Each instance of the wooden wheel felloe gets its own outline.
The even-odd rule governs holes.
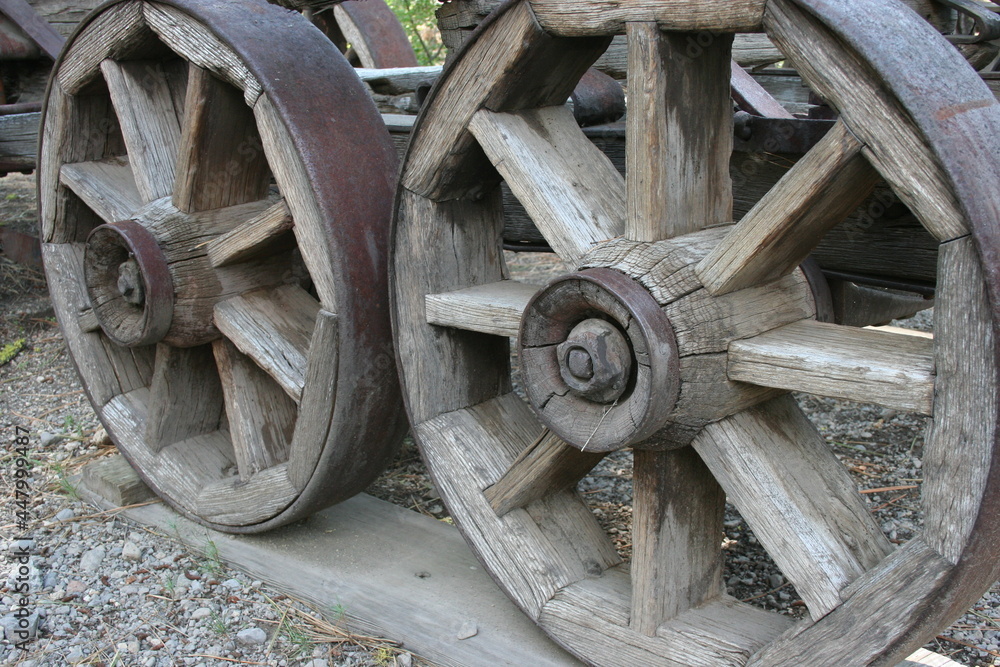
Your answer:
[[[283,524],[359,492],[383,467],[399,442],[404,424],[392,360],[384,267],[395,159],[388,133],[352,69],[326,38],[293,12],[255,0],[145,2],[128,0],[103,7],[76,31],[55,67],[44,112],[39,178],[44,259],[55,310],[90,399],[112,438],[150,486],[185,514],[222,531],[251,532]]]
[[[392,262],[394,328],[407,408],[418,443],[452,515],[485,566],[515,602],[561,644],[589,663],[605,664],[751,665],[896,664],[966,609],[1000,576],[1000,470],[997,441],[998,190],[1000,106],[959,55],[918,17],[887,2],[772,0],[621,3],[520,0],[497,12],[444,74],[418,121],[397,193]],[[799,267],[822,237],[866,198],[881,177],[939,243],[934,339],[817,322],[817,291]],[[835,127],[733,227],[729,158],[731,148],[730,33],[764,30],[813,89],[841,112]],[[933,417],[924,452],[923,533],[899,548],[886,540],[851,478],[789,394],[790,390],[870,403]],[[625,178],[586,140],[563,105],[577,80],[616,34],[626,34],[630,50]],[[722,582],[721,519],[727,495],[807,605],[808,617],[798,623],[727,598]],[[633,448],[633,560],[626,567],[573,486],[608,451],[625,447]],[[576,271],[541,288],[510,280],[500,248],[503,221],[498,184],[504,179],[553,248]],[[522,371],[512,384],[508,343],[516,336]]]

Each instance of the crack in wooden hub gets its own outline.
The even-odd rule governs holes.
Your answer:
[[[607,452],[640,442],[661,429],[678,395],[677,346],[670,322],[648,291],[623,273],[598,267],[561,277],[535,295],[524,312],[519,341],[523,378],[528,398],[541,420],[566,442],[586,451]]]
[[[169,330],[173,317],[173,284],[165,256],[154,236],[135,220],[97,226],[87,239],[84,263],[85,281],[93,309],[104,332],[117,343],[131,347],[149,345],[162,340]]]

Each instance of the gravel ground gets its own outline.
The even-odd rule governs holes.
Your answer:
[[[0,642],[0,664],[37,665],[87,664],[109,665],[401,665],[426,664],[387,641],[351,635],[338,622],[338,610],[310,609],[225,566],[207,549],[206,555],[193,555],[170,536],[151,532],[110,513],[100,513],[77,499],[69,477],[85,463],[114,451],[84,396],[54,320],[41,274],[0,259],[0,347],[13,355],[8,361],[0,351],[0,394],[4,409],[0,427],[8,444],[25,428],[32,467],[27,480],[30,543],[17,543],[15,456],[8,449],[0,462],[0,538],[6,557],[0,556],[0,622],[13,627],[19,613],[17,553],[22,548],[29,552],[27,624],[35,634],[26,651],[14,648],[10,634]],[[919,490],[924,423],[921,418],[873,407],[823,399],[799,398],[864,490],[907,487],[866,494],[888,537],[897,543],[907,540],[921,525]],[[770,610],[795,616],[805,611],[792,586],[787,583],[732,507],[726,517],[726,581],[730,594]],[[1000,585],[928,647],[969,666],[1000,665]],[[626,559],[630,556],[631,459],[625,452],[608,457],[579,487]],[[408,441],[393,466],[368,490],[372,494],[448,522],[447,510],[429,480],[416,448]],[[30,221],[33,202],[30,177],[0,179],[0,220]],[[517,264],[530,277],[541,277],[555,270],[548,258],[524,257]],[[909,326],[928,326],[925,318]]]

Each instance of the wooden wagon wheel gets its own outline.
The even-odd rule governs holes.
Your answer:
[[[509,596],[556,640],[584,660],[597,664],[788,665],[896,664],[968,608],[1000,574],[1000,465],[997,460],[997,317],[1000,106],[953,48],[916,16],[892,1],[772,0],[609,3],[602,0],[521,0],[499,10],[443,76],[417,124],[398,188],[391,260],[397,352],[411,424],[438,488],[469,543]],[[799,266],[822,235],[863,201],[881,175],[940,242],[935,340],[817,322],[814,292]],[[841,112],[841,120],[736,226],[730,226],[730,33],[764,29],[811,86]],[[923,534],[897,548],[887,541],[848,474],[786,390],[868,402],[934,417],[924,451]],[[563,103],[578,78],[617,32],[629,36],[626,179],[578,131]],[[808,606],[809,617],[798,622],[729,599],[721,581],[722,508],[727,494]],[[609,450],[633,447],[633,561],[626,567],[573,486]],[[497,183],[504,179],[559,255],[577,270],[540,288],[511,281],[498,245],[503,222]],[[508,338],[517,337],[525,401],[512,389]]]
[[[355,74],[331,43],[301,16],[259,0],[126,2],[107,5],[78,28],[55,67],[44,114],[39,179],[44,260],[55,310],[90,399],[112,438],[150,486],[184,513],[219,530],[250,532],[280,525],[357,493],[379,472],[399,443],[404,425],[392,357],[384,268],[396,160],[387,132]]]

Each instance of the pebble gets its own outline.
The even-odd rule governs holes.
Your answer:
[[[137,562],[141,560],[142,553],[139,547],[131,541],[126,541],[123,546],[121,554],[122,558],[128,561]]]
[[[478,625],[473,621],[465,621],[456,635],[456,639],[462,640],[470,638],[478,634]]]
[[[206,607],[202,607],[192,612],[191,617],[195,621],[203,619],[208,617],[212,615],[212,610]]]
[[[238,645],[245,646],[256,646],[264,644],[267,640],[267,635],[264,630],[257,627],[243,629],[236,634],[236,641]]]
[[[324,659],[313,659],[306,663],[304,663],[303,667],[329,667],[328,661]],[[402,665],[397,659],[397,664]]]
[[[65,434],[57,434],[49,432],[39,432],[39,439],[42,447],[51,447],[59,443],[65,439]],[[39,382],[43,381],[40,377]]]
[[[76,513],[74,509],[70,508],[66,508],[61,510],[55,515],[55,519],[61,522],[67,522],[71,520],[76,517]]]
[[[106,556],[106,549],[101,545],[89,550],[83,554],[80,560],[80,567],[84,572],[93,573],[99,569]]]

